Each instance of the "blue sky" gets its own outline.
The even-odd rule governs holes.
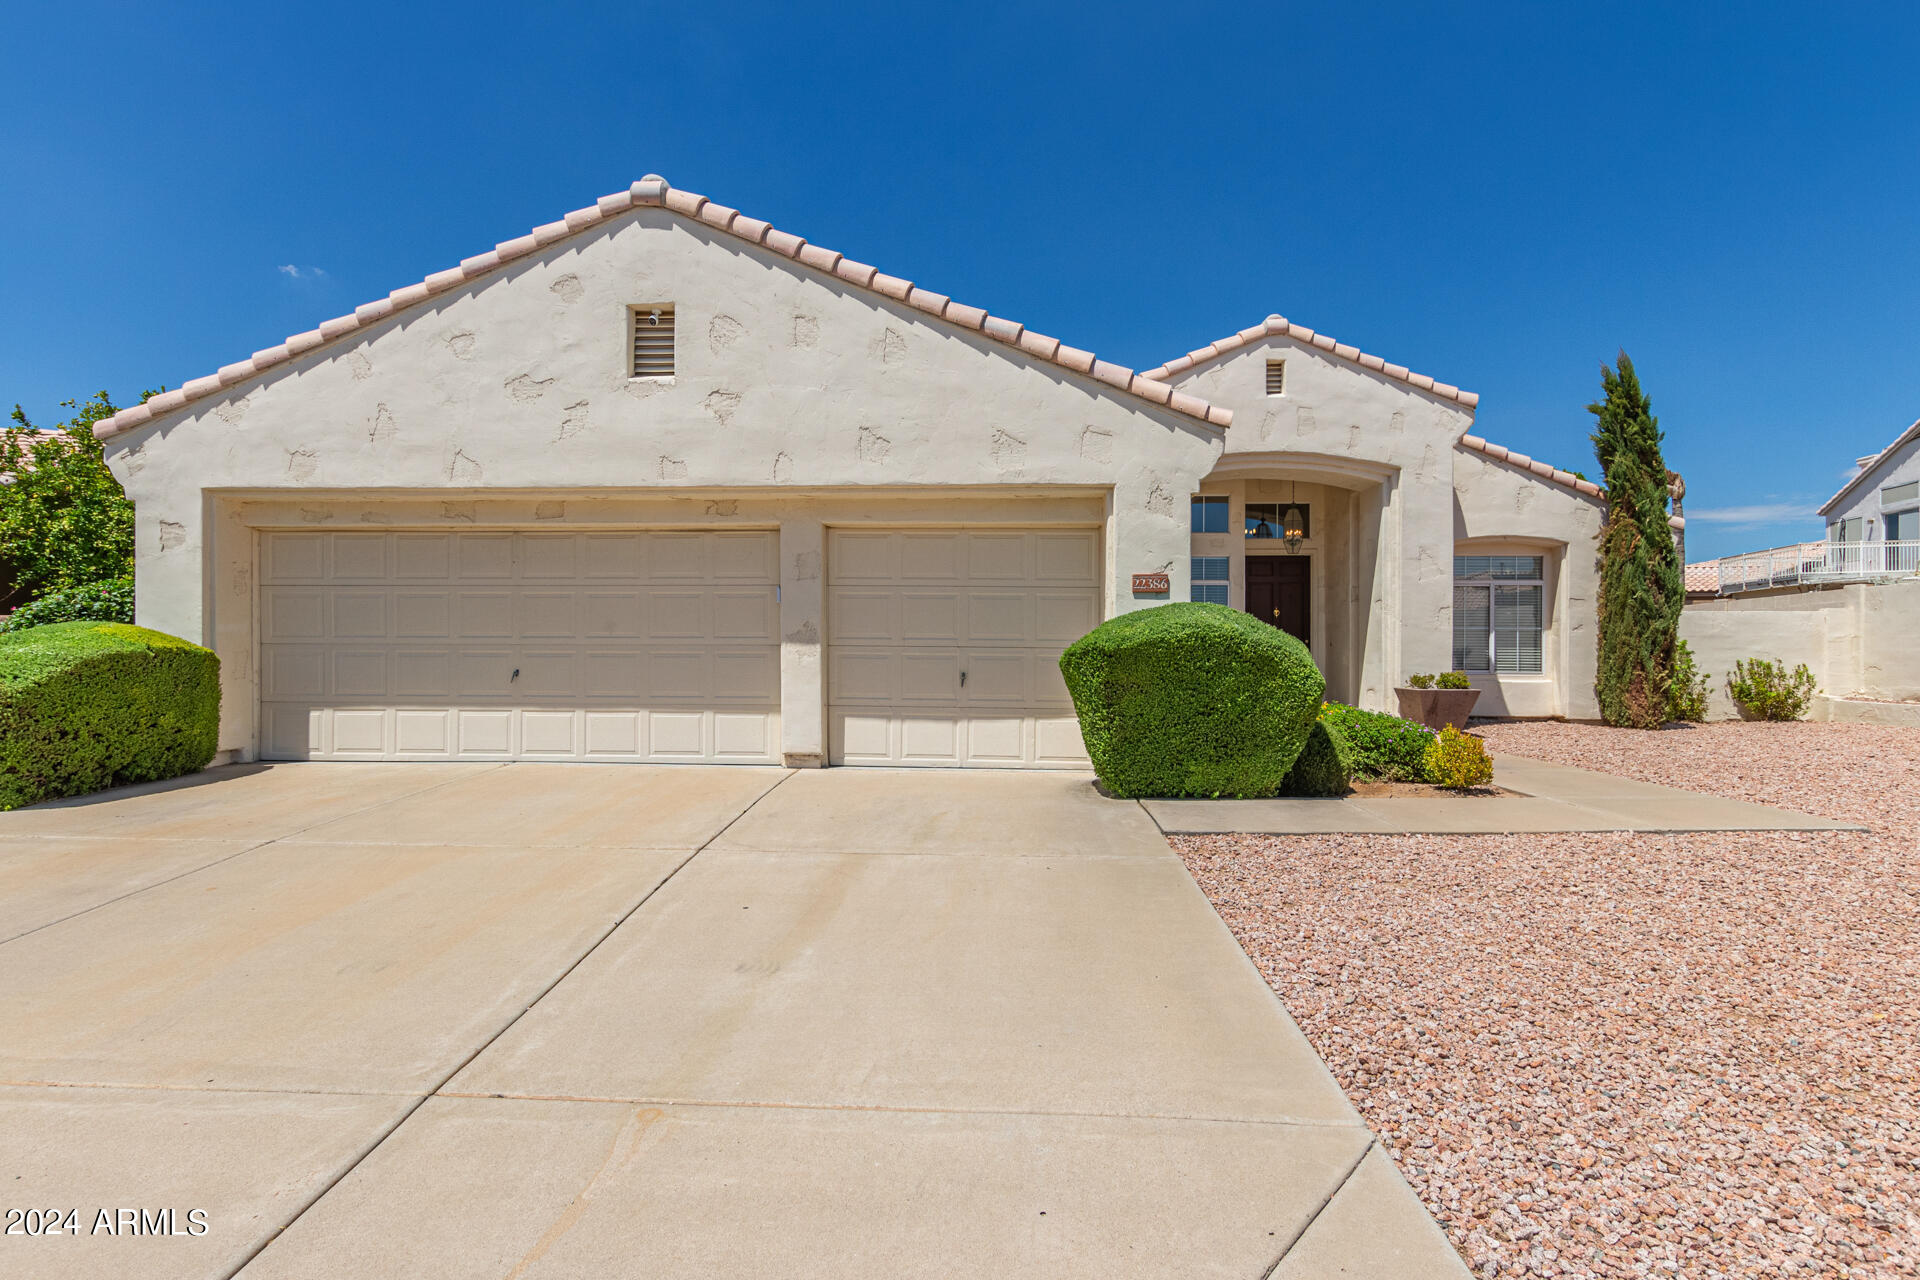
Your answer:
[[[1482,395],[1477,429],[1494,441],[1594,474],[1588,431],[1599,362],[1623,347],[1634,357],[1667,433],[1669,462],[1689,477],[1690,559],[1818,534],[1813,508],[1919,413],[1920,20],[1911,6],[1189,5],[609,5],[414,6],[39,5],[12,10],[0,156],[9,189],[0,212],[0,397],[47,423],[67,397],[180,384],[655,172],[815,240],[1125,363],[1147,367],[1276,312]]]

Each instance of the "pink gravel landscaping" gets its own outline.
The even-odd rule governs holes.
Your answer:
[[[1872,832],[1651,835],[1173,837],[1175,848],[1476,1273],[1487,1276],[1907,1276],[1920,1274],[1920,809],[1920,731],[1848,725],[1718,724],[1650,733],[1543,722],[1485,727],[1495,759],[1514,754],[1870,824]]]

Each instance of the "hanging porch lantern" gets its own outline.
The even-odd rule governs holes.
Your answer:
[[[1290,505],[1282,516],[1282,536],[1288,553],[1297,553],[1305,535],[1305,521],[1303,513],[1297,505]]]

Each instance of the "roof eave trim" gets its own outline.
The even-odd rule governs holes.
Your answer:
[[[1477,406],[1479,395],[1398,366],[1275,314],[1268,316],[1263,323],[1238,332],[1145,372],[1141,376],[1154,380],[1165,381],[1233,351],[1271,337],[1288,337],[1369,371],[1400,381],[1444,399],[1452,400],[1471,410]]]
[[[695,194],[674,189],[659,175],[649,174],[629,187],[523,235],[374,301],[201,378],[95,423],[94,435],[103,441],[161,418],[286,362],[496,271],[511,261],[550,246],[637,207],[655,207],[755,244],[845,283],[906,304],[926,314],[1165,409],[1223,430],[1232,424],[1232,411],[1174,390],[1163,382],[1028,330],[1024,326],[890,276]]]

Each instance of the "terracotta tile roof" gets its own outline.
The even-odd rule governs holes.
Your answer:
[[[1457,442],[1460,446],[1530,472],[1541,478],[1568,488],[1588,497],[1605,500],[1606,492],[1600,485],[1521,453],[1487,441],[1477,435],[1465,434]],[[1669,516],[1668,524],[1675,529],[1685,528],[1685,519],[1679,516]],[[1670,492],[1676,486],[1670,485]]]
[[[1818,513],[1823,516],[1864,479],[1870,475],[1888,456],[1909,442],[1920,437],[1920,421],[1916,421],[1906,429],[1883,450],[1862,462],[1857,472],[1830,498],[1818,508]]]
[[[1471,408],[1477,405],[1478,395],[1385,361],[1304,326],[1294,324],[1278,314],[1269,316],[1263,323],[1226,337],[1144,373],[1144,377],[1159,380],[1170,379],[1209,360],[1270,336],[1289,337],[1375,372]]]
[[[1684,589],[1690,593],[1705,593],[1718,594],[1720,590],[1719,562],[1712,562],[1689,564],[1684,567]]]
[[[509,262],[559,242],[635,207],[658,207],[768,249],[839,280],[907,304],[934,317],[979,333],[1032,356],[1093,378],[1123,392],[1222,428],[1231,425],[1232,412],[1055,339],[882,272],[694,193],[674,189],[659,175],[648,175],[627,189],[600,198],[596,203],[432,275],[307,331],[99,422],[94,433],[103,440],[238,384],[282,363],[491,272]]]

